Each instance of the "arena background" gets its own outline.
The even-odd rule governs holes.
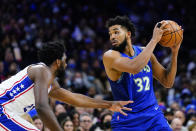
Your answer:
[[[159,21],[164,20],[175,20],[184,30],[184,39],[179,53],[178,62],[178,69],[175,83],[172,89],[167,89],[161,86],[158,82],[154,81],[154,88],[159,105],[167,117],[171,115],[169,122],[175,117],[174,114],[176,110],[182,110],[185,116],[184,127],[188,127],[192,123],[196,122],[196,47],[195,39],[196,33],[196,21],[195,10],[196,2],[193,0],[186,1],[182,0],[110,0],[83,0],[79,1],[67,0],[47,0],[43,1],[39,0],[1,0],[0,4],[0,82],[1,82],[13,75],[28,65],[37,62],[37,52],[44,42],[54,40],[63,40],[66,44],[68,60],[67,59],[68,66],[65,74],[65,78],[58,79],[62,87],[72,91],[100,99],[112,100],[111,90],[102,64],[102,54],[111,47],[109,40],[108,31],[105,26],[106,19],[119,15],[127,15],[133,22],[137,29],[133,44],[138,45],[145,46],[151,38],[154,25]],[[73,114],[78,111],[80,115],[86,112],[93,116],[92,121],[86,126],[94,130],[98,128],[105,130],[110,128],[108,124],[103,122],[104,114],[111,112],[100,109],[91,109],[75,108],[69,105],[65,104],[53,100],[49,100],[60,123],[65,119],[70,118],[73,122],[75,130],[81,122]],[[170,49],[158,45],[154,52],[158,59],[164,66],[168,65],[170,58]],[[57,107],[59,103],[63,105],[60,112],[65,112],[59,115]],[[36,114],[30,113],[31,117]]]

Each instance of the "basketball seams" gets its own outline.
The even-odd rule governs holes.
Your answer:
[[[163,46],[167,47],[171,47],[171,46],[179,44],[182,40],[183,36],[183,30],[176,22],[169,20],[167,20],[168,22],[167,26],[164,28],[167,28],[165,29],[170,28],[170,31],[164,33],[162,36],[161,40],[158,42]],[[175,33],[175,37],[174,35]]]
[[[180,38],[181,38],[179,42],[183,41],[182,40],[182,37],[179,33],[178,31],[180,30],[178,30],[177,32]],[[181,30],[183,29],[179,29]]]
[[[167,34],[162,35],[164,36],[169,35],[177,32],[178,34],[178,31],[183,30],[181,29],[174,31]],[[180,34],[179,35],[180,37]]]
[[[181,40],[182,42],[182,38],[178,31],[183,30],[180,28],[179,30],[175,29],[177,30],[172,33],[175,33],[175,43],[176,45],[176,41],[177,37],[176,39],[176,33],[179,35],[180,39],[179,43]],[[177,25],[178,25],[175,21],[174,23]],[[172,25],[171,25],[173,29],[174,29]],[[177,44],[178,44],[178,43],[177,42]]]
[[[173,36],[173,33],[171,33],[171,35],[169,36],[171,36],[169,40],[165,43],[164,42],[165,47],[171,40]],[[173,28],[170,23],[168,24]]]
[[[178,31],[180,30],[177,30],[177,32],[181,39],[182,41],[182,36],[180,35]],[[179,29],[182,30],[182,28]],[[177,24],[176,22],[175,24]]]
[[[175,33],[175,30],[171,23],[169,21],[169,24]],[[176,32],[175,34],[175,46],[176,44]],[[176,24],[176,23],[175,22],[175,24]]]
[[[171,40],[173,36],[173,34],[169,35],[171,36],[170,39],[166,42],[168,43],[163,44],[166,46]]]

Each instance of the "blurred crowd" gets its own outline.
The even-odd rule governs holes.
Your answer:
[[[122,1],[118,0],[114,1],[110,0],[90,0],[75,1],[67,0],[47,0],[43,1],[39,0],[23,0],[19,1],[15,0],[0,0],[0,83],[30,64],[37,62],[37,51],[46,41],[61,40],[65,41],[67,50],[68,64],[65,74],[62,72],[62,77],[58,79],[62,88],[63,88],[95,98],[100,99],[112,100],[112,93],[104,69],[102,61],[102,56],[105,51],[111,48],[109,40],[108,31],[105,25],[106,19],[120,15],[126,15],[132,20],[136,27],[136,36],[133,40],[133,44],[143,46],[147,44],[151,37],[154,25],[159,21],[166,19],[175,20],[184,30],[184,39],[179,53],[178,62],[178,69],[176,79],[173,88],[167,89],[161,86],[158,82],[154,81],[154,88],[156,96],[160,106],[174,131],[196,131],[196,46],[193,39],[196,34],[195,27],[196,20],[194,16],[195,4],[194,0],[186,2],[182,0],[127,0]],[[51,99],[50,104],[59,122],[65,131],[70,131],[75,130],[86,131],[90,130],[92,131],[111,130],[110,124],[112,113],[104,109],[86,109],[71,106]],[[158,45],[154,52],[160,63],[167,67],[170,61],[170,50]],[[41,130],[48,130],[34,111],[29,114],[33,119],[33,121],[26,116],[23,116],[37,126]]]

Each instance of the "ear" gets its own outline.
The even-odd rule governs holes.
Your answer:
[[[131,32],[129,31],[128,30],[127,35],[130,39],[131,35]]]
[[[59,67],[61,63],[61,60],[57,59],[56,61],[56,65]]]

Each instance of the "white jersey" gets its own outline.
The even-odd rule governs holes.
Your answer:
[[[0,104],[3,108],[5,114],[7,112],[5,111],[12,112],[17,115],[20,116],[24,114],[31,110],[35,107],[34,88],[34,82],[28,77],[27,70],[29,66],[19,72],[17,74],[6,80],[0,84]],[[51,88],[50,86],[49,91]],[[43,66],[42,64],[41,66]]]

